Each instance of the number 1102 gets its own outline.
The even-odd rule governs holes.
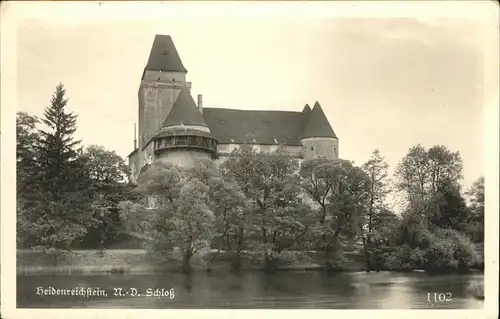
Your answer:
[[[452,299],[452,293],[448,293],[429,293],[427,294],[427,298],[428,302],[432,303],[433,302],[435,303],[440,302],[444,302],[451,301]]]

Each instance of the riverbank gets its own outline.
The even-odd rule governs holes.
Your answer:
[[[17,265],[16,269],[18,275],[45,275],[54,274],[61,275],[84,274],[117,273],[142,274],[146,273],[179,272],[181,268],[182,255],[173,253],[168,256],[148,254],[146,250],[140,249],[128,249],[118,250],[76,250],[56,258],[41,251],[29,250],[17,250]],[[229,258],[224,258],[224,254],[219,254],[217,258],[212,258],[218,253],[214,250],[206,253],[202,256],[193,257],[191,263],[194,271],[205,271],[209,269],[214,272],[227,272],[231,270],[231,264]],[[279,264],[277,271],[324,271],[324,267],[314,261],[313,253],[299,258],[294,258],[293,262]],[[346,252],[343,259],[339,265],[338,272],[358,272],[366,270],[363,255],[355,252]],[[263,271],[263,265],[243,258],[242,263],[242,271]],[[408,272],[424,272],[418,269],[381,269],[381,271]]]
[[[21,275],[36,274],[80,274],[103,273],[132,273],[173,272],[181,270],[182,255],[173,253],[168,256],[148,254],[146,250],[140,249],[125,249],[121,250],[76,250],[56,258],[41,251],[29,250],[17,250],[17,274]],[[217,258],[213,258],[217,252],[213,249],[202,256],[196,256],[192,258],[191,263],[194,271],[206,271],[209,267],[210,271],[229,271],[231,267],[230,260],[222,254],[218,254]],[[279,264],[278,271],[305,270],[322,270],[322,266],[312,260],[311,256],[306,255],[302,258],[295,258],[294,262]],[[342,265],[342,271],[364,271],[363,255],[356,253],[346,253]],[[242,271],[258,271],[263,269],[263,265],[243,258],[242,263]]]

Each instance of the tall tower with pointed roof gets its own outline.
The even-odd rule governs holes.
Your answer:
[[[184,89],[190,90],[191,83],[186,82],[186,77],[187,71],[182,62],[172,39],[169,35],[156,35],[153,42],[148,60],[143,72],[139,89],[138,96],[139,107],[138,110],[138,143],[137,148],[129,157],[130,166],[135,175],[140,168],[152,161],[153,152],[148,146],[152,141],[153,137],[157,135],[165,120],[172,109],[180,93]]]
[[[184,88],[190,88],[191,84],[186,81],[186,77],[187,71],[182,62],[173,42],[171,37],[167,35],[156,35],[150,53],[148,61],[143,73],[139,90],[139,149],[145,146],[160,128],[164,120],[172,108],[180,92]]]

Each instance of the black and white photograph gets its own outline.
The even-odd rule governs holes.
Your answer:
[[[14,104],[2,98],[2,304],[13,310],[113,309],[146,310],[196,309],[409,310],[474,310],[490,319],[498,315],[498,172],[498,87],[498,11],[496,2],[391,2],[269,3],[220,2],[174,3],[63,2],[15,4],[9,1],[2,5],[2,19],[17,14],[16,29],[2,30],[13,38],[15,57],[2,48],[2,65],[15,73],[15,79],[2,74],[2,95],[8,91]]]

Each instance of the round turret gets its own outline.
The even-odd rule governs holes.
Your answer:
[[[183,166],[192,166],[200,159],[215,159],[217,156],[217,147],[218,141],[210,135],[210,130],[202,115],[201,104],[198,108],[187,89],[183,89],[179,95],[164,123],[160,133],[153,138],[153,149],[155,160],[167,161],[173,164]]]
[[[318,158],[326,158],[338,160],[339,156],[339,143],[338,139],[321,107],[317,101],[312,110],[309,111],[308,105],[303,112],[308,116],[303,133],[301,136],[301,141],[303,148],[303,155],[305,159]]]

